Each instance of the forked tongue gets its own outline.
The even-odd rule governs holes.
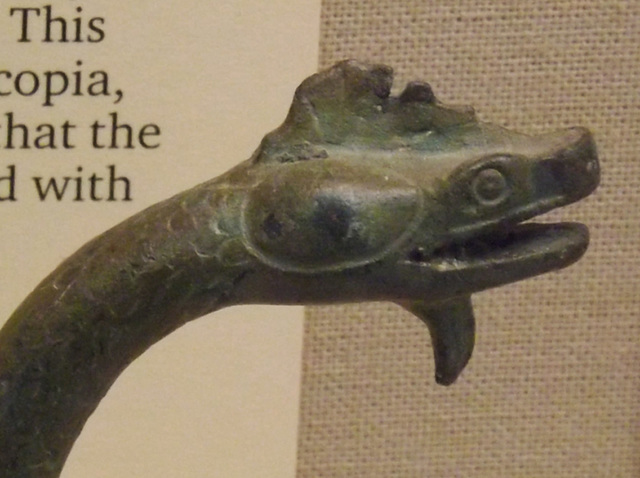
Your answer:
[[[455,381],[466,365],[471,357],[475,341],[475,321],[470,296],[464,296],[433,303],[427,303],[422,301],[404,302],[399,304],[421,319],[428,327],[433,345],[435,364],[435,379],[438,384],[449,385]]]

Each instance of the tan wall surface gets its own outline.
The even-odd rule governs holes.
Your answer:
[[[459,0],[455,1],[323,0],[320,66],[348,57],[387,63],[395,68],[398,89],[409,79],[426,79],[443,102],[474,105],[482,119],[530,133],[575,125],[589,126],[596,134],[604,177],[597,195],[550,216],[587,222],[592,232],[592,245],[583,260],[569,269],[474,296],[478,326],[477,348],[470,364],[457,383],[446,389],[433,384],[433,366],[426,327],[393,305],[377,304],[309,309],[306,321],[298,477],[640,477],[640,324],[638,297],[640,230],[640,129],[640,3],[602,0],[560,1]]]

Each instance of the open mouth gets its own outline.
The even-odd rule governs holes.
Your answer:
[[[568,266],[580,258],[586,250],[589,242],[589,231],[583,224],[571,222],[551,223],[535,223],[527,220],[556,208],[565,206],[587,196],[597,187],[600,175],[595,146],[591,134],[583,128],[571,128],[540,137],[537,141],[549,150],[537,151],[534,156],[542,159],[530,159],[527,170],[532,192],[530,197],[508,209],[500,215],[474,223],[470,221],[461,227],[449,231],[449,241],[433,250],[423,251],[418,247],[409,252],[407,262],[424,266],[444,273],[476,272],[465,276],[465,281],[503,283],[517,280]]]
[[[528,275],[533,275],[554,269],[565,267],[579,259],[587,249],[589,238],[588,228],[582,224],[569,222],[549,224],[529,222],[510,226],[503,225],[492,231],[458,242],[452,242],[433,251],[426,258],[418,248],[411,251],[408,258],[410,262],[423,264],[443,272],[450,270],[459,271],[480,268],[515,268],[521,272],[529,271]],[[535,269],[530,269],[535,264]]]

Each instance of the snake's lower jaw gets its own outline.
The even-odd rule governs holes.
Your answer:
[[[472,292],[513,282],[554,270],[566,267],[577,261],[586,252],[589,242],[589,231],[585,225],[573,222],[553,223],[528,223],[498,227],[495,232],[486,233],[464,241],[454,242],[442,248],[424,263],[434,274],[442,279],[450,275],[465,276],[464,286],[470,288],[465,292]],[[466,291],[460,289],[459,294]]]
[[[470,296],[462,296],[435,303],[422,301],[400,302],[400,305],[421,319],[428,327],[431,337],[435,362],[435,379],[438,384],[447,385],[454,383],[471,358],[475,342],[475,321]]]

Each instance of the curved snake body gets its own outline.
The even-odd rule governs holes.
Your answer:
[[[477,121],[472,109],[447,107],[438,102],[426,83],[411,83],[398,97],[390,96],[391,70],[385,66],[343,62],[304,81],[284,124],[265,138],[253,157],[222,176],[151,207],[94,239],[65,261],[26,298],[0,332],[0,478],[51,478],[58,477],[68,454],[83,425],[122,370],[151,345],[190,320],[225,306],[246,303],[289,303],[294,304],[392,300],[414,313],[428,325],[434,347],[437,382],[452,384],[469,359],[474,344],[474,321],[470,298],[471,293],[567,266],[579,258],[587,247],[588,235],[583,225],[566,223],[552,225],[520,224],[523,220],[585,197],[598,185],[599,173],[593,138],[581,127],[532,138]]]

